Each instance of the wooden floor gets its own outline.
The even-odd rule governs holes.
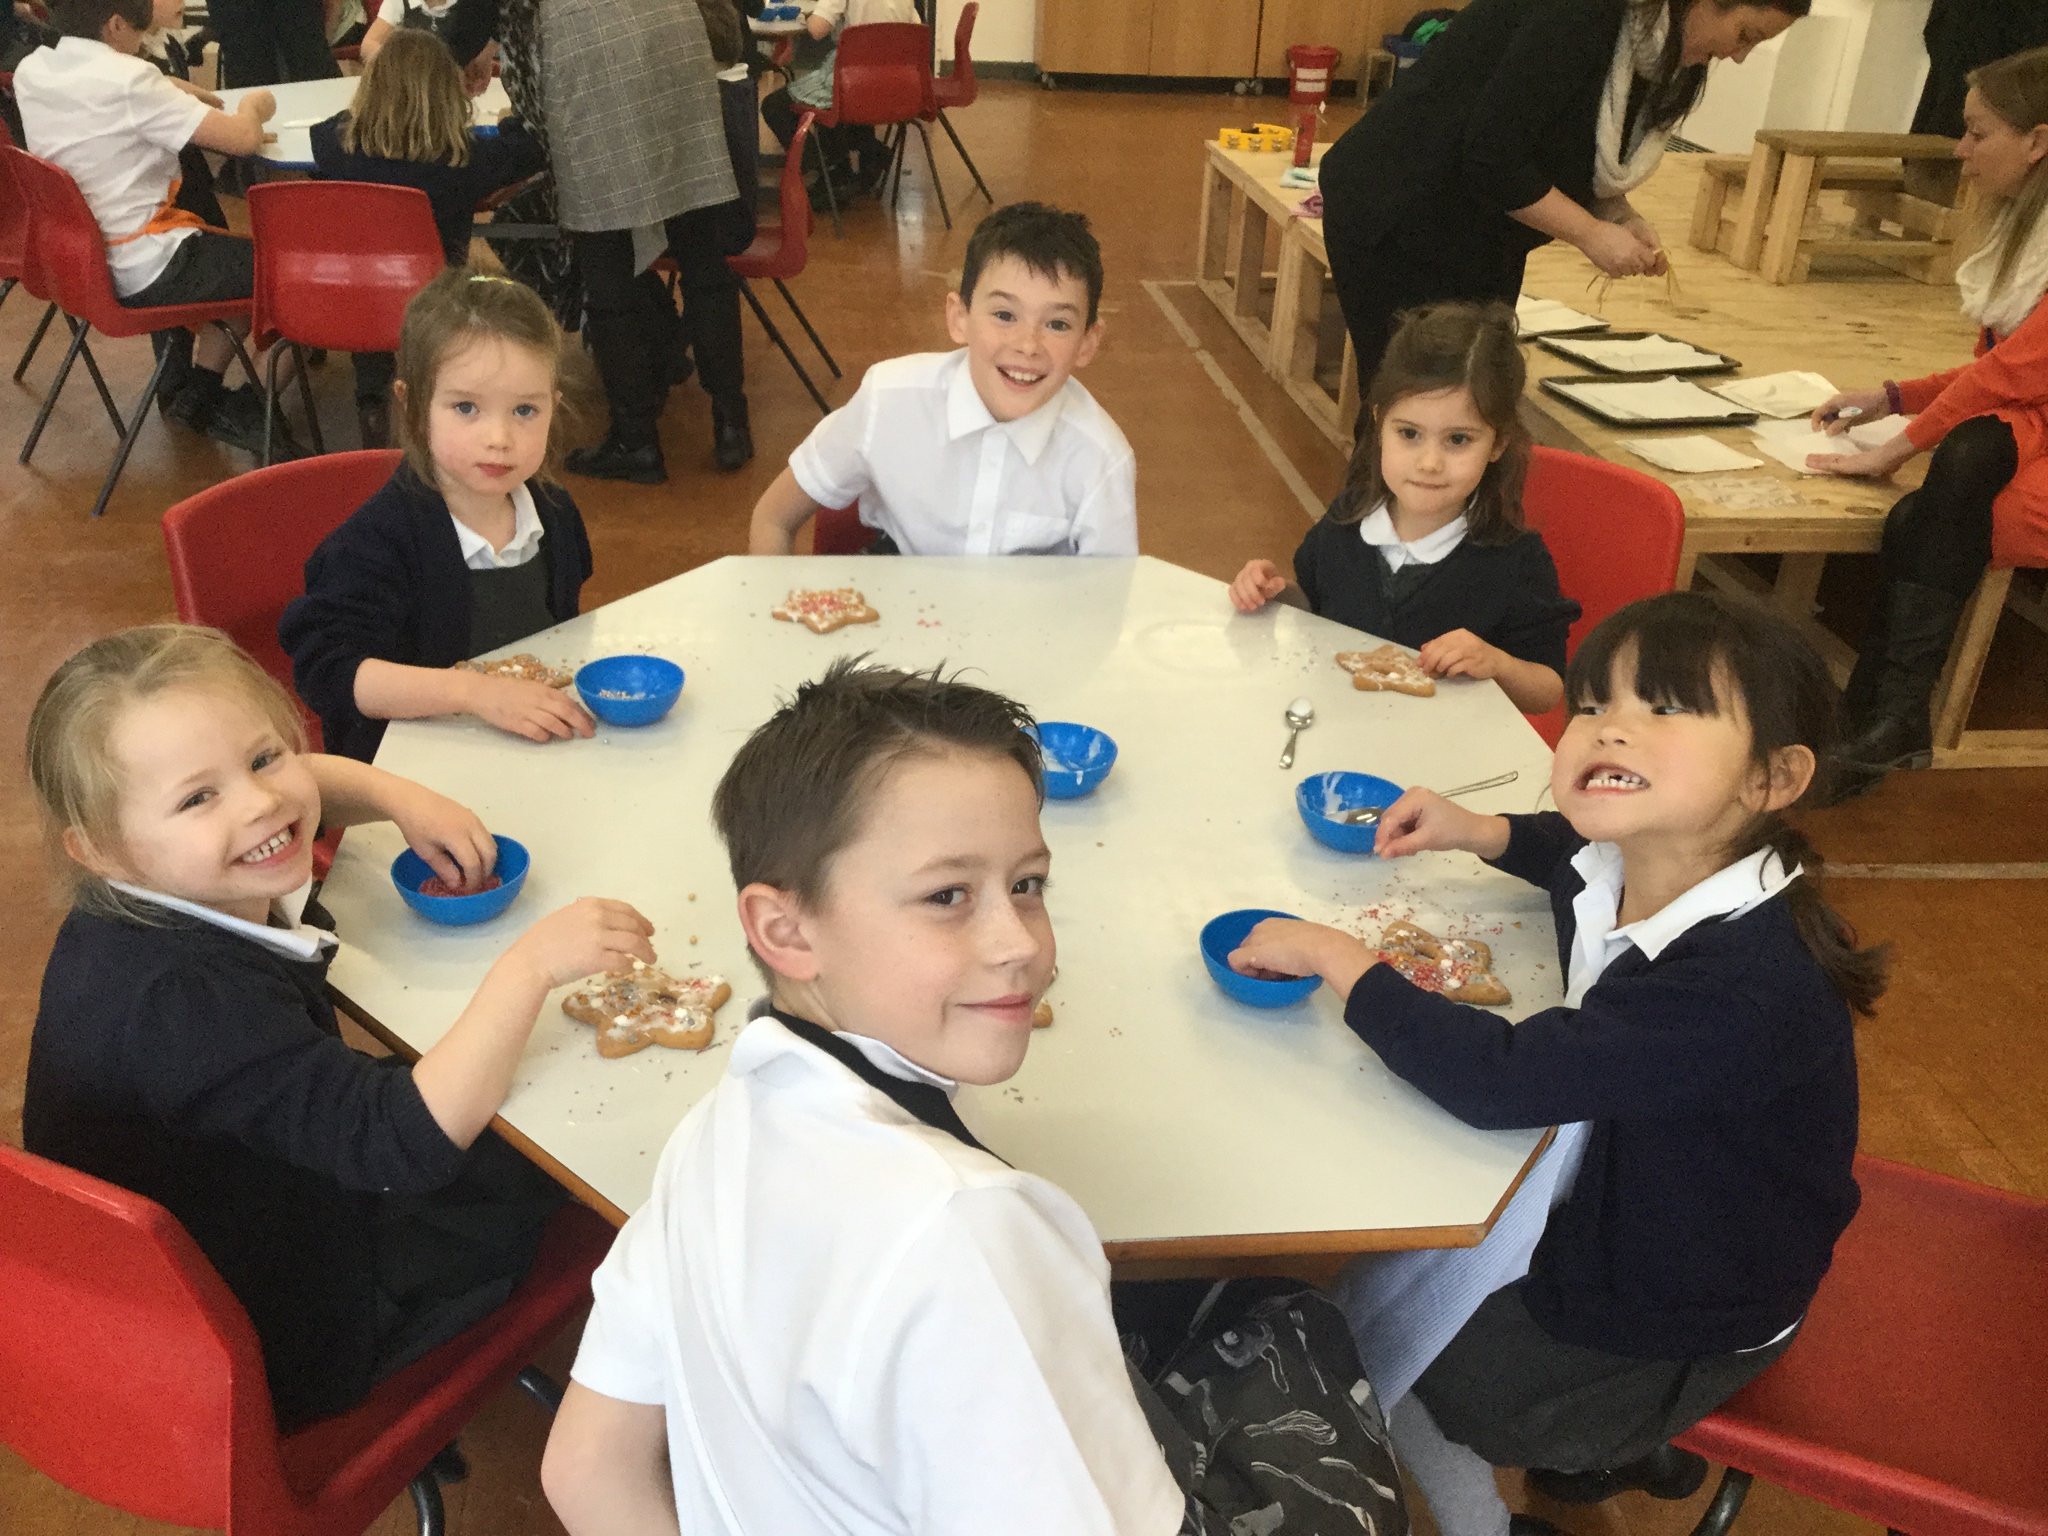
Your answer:
[[[1137,451],[1144,550],[1225,579],[1253,554],[1284,560],[1341,479],[1342,459],[1255,367],[1234,335],[1190,284],[1202,137],[1250,115],[1249,104],[1223,96],[1111,95],[994,84],[957,122],[986,179],[1003,198],[1035,197],[1088,211],[1105,246],[1107,341],[1084,379],[1126,431]],[[2048,1197],[2048,1055],[2038,1045],[2039,919],[2048,890],[2048,819],[2039,814],[2048,773],[1989,771],[1901,776],[1861,802],[1810,819],[1830,859],[1853,867],[1835,898],[1865,934],[1894,944],[1896,981],[1879,1017],[1860,1031],[1866,1150]],[[106,518],[86,518],[112,439],[88,389],[73,384],[30,471],[8,464],[0,484],[0,565],[10,576],[0,620],[0,741],[15,762],[35,690],[63,656],[108,629],[172,615],[156,520],[172,501],[245,466],[247,461],[152,418]],[[743,546],[749,507],[817,416],[787,366],[748,319],[749,385],[759,460],[731,477],[710,469],[710,403],[693,385],[672,395],[663,425],[672,482],[660,490],[573,483],[590,528],[598,570],[584,597],[593,606]],[[891,354],[946,346],[940,307],[979,200],[947,234],[917,177],[895,218],[867,204],[849,219],[844,242],[820,228],[810,270],[792,286],[850,376],[831,393],[843,401],[864,367]],[[0,774],[0,926],[20,940],[0,970],[0,1132],[18,1137],[20,1085],[40,972],[56,923],[22,774]],[[508,1391],[464,1437],[475,1475],[448,1498],[454,1536],[535,1536],[560,1530],[539,1495],[536,1471],[545,1425],[524,1398]],[[0,1451],[0,1531],[91,1536],[165,1531],[74,1497]],[[2018,633],[1994,655],[1984,700],[2005,721],[2048,724],[2038,637]],[[1571,1532],[1669,1536],[1688,1530],[1704,1497],[1674,1508],[1635,1498],[1554,1517]],[[1787,1536],[1875,1529],[1762,1487],[1741,1529]],[[43,356],[20,387],[0,382],[0,440],[18,443],[56,359]],[[331,443],[352,441],[348,369],[337,359],[317,375]],[[147,374],[140,342],[99,348],[117,396],[129,400]],[[1841,561],[1822,598],[1844,624],[1859,611],[1869,572]],[[1939,335],[1954,331],[1952,291],[1891,289]],[[0,309],[0,357],[16,357],[35,314],[21,294]],[[940,169],[956,202],[969,181],[943,142]],[[385,1536],[412,1529],[403,1500],[374,1529]],[[565,1371],[574,1341],[563,1340],[546,1363]]]

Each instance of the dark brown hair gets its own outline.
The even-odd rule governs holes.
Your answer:
[[[1788,621],[1759,605],[1714,594],[1683,592],[1644,599],[1618,610],[1588,635],[1569,665],[1564,687],[1571,710],[1608,701],[1618,659],[1629,657],[1635,673],[1630,687],[1645,702],[1672,704],[1703,715],[1718,715],[1739,702],[1751,732],[1750,762],[1763,769],[1776,751],[1800,744],[1814,752],[1815,777],[1792,810],[1815,799],[1829,778],[1837,728],[1837,691],[1818,653]],[[1784,892],[1800,938],[1830,982],[1855,1012],[1869,1016],[1885,988],[1888,948],[1857,948],[1855,932],[1824,898],[1822,855],[1780,811],[1756,815],[1727,852],[1732,861],[1769,848],[1786,867],[1801,866],[1804,872]]]
[[[1519,413],[1526,373],[1511,311],[1505,305],[1458,302],[1429,306],[1404,313],[1365,399],[1369,428],[1361,434],[1344,485],[1330,512],[1335,522],[1354,523],[1373,511],[1389,494],[1381,471],[1380,428],[1389,409],[1405,397],[1459,388],[1469,391],[1482,419],[1504,447],[1482,476],[1467,514],[1467,538],[1475,544],[1505,544],[1523,530],[1521,501],[1532,441]]]
[[[1104,277],[1100,248],[1084,214],[1060,210],[1038,202],[1018,202],[993,210],[980,221],[968,241],[957,291],[963,304],[971,305],[974,291],[985,265],[1006,255],[1022,261],[1032,272],[1052,283],[1068,277],[1082,282],[1088,294],[1086,325],[1096,324]]]
[[[65,36],[99,40],[107,21],[118,16],[139,32],[149,32],[153,23],[153,6],[150,0],[57,0],[51,8],[51,19],[57,30]]]
[[[440,368],[453,351],[476,340],[495,337],[530,349],[547,359],[561,395],[552,413],[546,456],[539,478],[551,481],[559,467],[563,446],[580,424],[589,394],[588,368],[579,349],[569,348],[550,310],[533,290],[506,276],[467,266],[448,269],[430,282],[407,304],[395,369],[396,380],[405,386],[396,413],[397,436],[409,466],[430,486],[435,484],[428,430],[431,403]]]
[[[1687,65],[1682,62],[1685,15],[1697,5],[1709,4],[1724,12],[1744,3],[1774,10],[1798,20],[1809,14],[1811,0],[1634,0],[1623,27],[1647,25],[1650,12],[1662,4],[1667,20],[1667,31],[1655,78],[1639,83],[1640,102],[1632,101],[1636,119],[1647,124],[1649,132],[1668,132],[1697,105],[1705,87],[1708,71],[1707,64]]]
[[[807,683],[743,744],[715,790],[711,815],[727,847],[735,888],[761,883],[790,893],[809,906],[822,898],[832,858],[857,836],[865,809],[890,768],[908,757],[958,751],[1008,758],[1042,791],[1041,758],[1028,710],[1006,696],[961,681],[939,668],[912,674],[857,656],[838,659],[814,682]]]

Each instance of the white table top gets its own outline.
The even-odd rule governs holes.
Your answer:
[[[309,132],[312,126],[350,107],[361,77],[343,76],[337,78],[285,83],[264,87],[275,96],[278,110],[265,129],[276,137],[262,146],[259,158],[288,168],[311,169],[313,162]],[[478,127],[494,130],[499,116],[512,106],[501,80],[494,78],[481,95],[473,99],[474,121]],[[226,110],[232,111],[252,87],[219,92]]]
[[[1377,934],[1381,917],[1412,916],[1432,929],[1469,916],[1494,949],[1519,1014],[1557,1002],[1561,987],[1545,895],[1456,854],[1390,863],[1332,852],[1311,841],[1293,806],[1299,778],[1341,766],[1444,787],[1517,767],[1520,781],[1466,802],[1493,811],[1531,810],[1548,779],[1548,750],[1493,683],[1447,683],[1432,700],[1353,691],[1331,654],[1359,646],[1358,633],[1287,607],[1236,617],[1220,583],[1156,560],[727,557],[512,646],[571,665],[618,651],[651,650],[685,666],[688,682],[677,708],[658,725],[538,748],[467,719],[392,724],[377,761],[457,797],[532,850],[533,870],[515,906],[492,922],[465,930],[431,927],[402,906],[387,871],[403,842],[388,824],[350,831],[322,896],[344,939],[330,978],[350,1007],[415,1052],[437,1041],[502,948],[544,913],[586,893],[631,900],[650,916],[663,963],[724,974],[736,991],[705,1054],[652,1049],[615,1061],[598,1057],[590,1030],[545,1007],[502,1118],[574,1179],[625,1213],[643,1203],[665,1137],[719,1073],[757,984],[707,803],[733,752],[785,694],[841,653],[867,651],[901,666],[960,665],[1047,717],[1106,728],[1121,745],[1115,771],[1091,797],[1046,805],[1061,974],[1050,995],[1058,1015],[1010,1084],[961,1092],[961,1113],[990,1148],[1072,1191],[1117,1254],[1335,1251],[1475,1242],[1540,1135],[1463,1126],[1391,1075],[1345,1026],[1333,994],[1270,1013],[1227,1000],[1204,971],[1195,936],[1207,918],[1236,907],[1270,906]],[[862,589],[883,618],[824,637],[767,616],[789,587],[850,584]],[[1288,701],[1305,693],[1318,709],[1291,771],[1277,768]]]
[[[748,18],[748,25],[755,37],[770,38],[793,37],[807,29],[807,21],[803,18],[787,21],[766,21],[759,18]]]

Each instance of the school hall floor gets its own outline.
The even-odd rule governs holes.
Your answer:
[[[1226,580],[1252,555],[1284,560],[1339,482],[1344,461],[1268,378],[1191,282],[1202,138],[1250,116],[1250,104],[1224,96],[1092,93],[996,83],[955,120],[989,183],[1004,199],[1034,197],[1087,211],[1104,243],[1106,343],[1084,378],[1137,448],[1144,551]],[[1833,896],[1863,934],[1895,945],[1893,990],[1860,1035],[1866,1151],[2048,1197],[2048,1057],[2032,1039],[2048,849],[2048,772],[1982,771],[1898,776],[1861,802],[1809,818],[1822,849],[1846,870]],[[61,915],[50,895],[19,751],[28,712],[43,678],[70,651],[110,629],[173,616],[157,523],[165,507],[250,461],[151,419],[104,520],[86,517],[113,440],[87,384],[73,380],[30,471],[8,463],[0,488],[0,564],[10,587],[0,611],[0,740],[12,768],[0,776],[0,929],[16,936],[0,975],[0,1131],[18,1141],[21,1086],[42,963]],[[743,547],[750,506],[818,416],[788,367],[746,318],[756,461],[731,477],[711,470],[709,400],[692,384],[673,393],[662,425],[672,482],[658,490],[571,481],[596,549],[589,607]],[[926,200],[920,155],[895,218],[869,202],[849,216],[843,242],[821,217],[808,271],[791,285],[849,376],[829,393],[842,402],[874,360],[946,346],[940,307],[981,201],[958,207],[969,180],[947,144],[935,146],[957,222],[949,235]],[[464,1435],[473,1476],[447,1493],[454,1536],[539,1536],[560,1531],[537,1486],[544,1422],[519,1393],[508,1391]],[[142,1536],[172,1529],[108,1511],[59,1487],[0,1450],[0,1530],[50,1536]],[[2009,621],[1985,684],[1985,708],[2006,723],[2048,724],[2043,638]],[[1592,1510],[1545,1511],[1578,1536],[1674,1536],[1690,1529],[1707,1495],[1667,1507],[1636,1494]],[[1739,1529],[1776,1536],[1847,1536],[1876,1528],[1758,1484]],[[48,344],[22,385],[0,383],[0,436],[12,454],[60,353]],[[354,444],[348,366],[337,358],[315,373],[331,447]],[[137,340],[95,346],[123,407],[147,378],[148,350]],[[1838,557],[1823,595],[1852,638],[1870,564]],[[0,357],[17,358],[38,310],[20,293],[0,311]],[[391,1536],[413,1530],[409,1501],[400,1498],[373,1530]],[[1953,316],[1953,291],[1926,289],[1929,322]],[[574,1352],[571,1336],[541,1362],[560,1377]]]

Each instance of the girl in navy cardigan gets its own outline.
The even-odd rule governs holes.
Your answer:
[[[454,664],[510,644],[578,614],[580,590],[593,565],[579,509],[550,476],[559,456],[564,339],[547,308],[532,291],[504,277],[456,267],[428,284],[406,310],[395,390],[405,459],[390,481],[320,545],[305,566],[306,594],[289,604],[278,630],[299,694],[319,717],[328,751],[372,760],[388,720],[466,713],[536,742],[593,734],[592,718],[568,692],[544,684],[459,669]]]
[[[1498,1536],[1555,1529],[1500,1504],[1488,1464],[1545,1469],[1531,1480],[1551,1496],[1584,1503],[1630,1487],[1681,1498],[1697,1487],[1705,1466],[1667,1443],[1730,1396],[1787,1346],[1859,1201],[1851,1170],[1858,1123],[1851,1012],[1869,1013],[1883,988],[1883,955],[1862,949],[1820,892],[1820,857],[1783,816],[1807,794],[1832,734],[1835,690],[1820,659],[1787,623],[1759,608],[1687,592],[1625,607],[1589,636],[1569,669],[1574,714],[1554,758],[1552,787],[1561,814],[1513,817],[1476,815],[1424,789],[1406,792],[1380,823],[1380,855],[1465,850],[1550,891],[1568,989],[1563,1003],[1515,1022],[1418,988],[1358,939],[1321,925],[1269,919],[1231,959],[1242,970],[1320,976],[1346,998],[1345,1021],[1400,1075],[1457,1116],[1481,1128],[1564,1126],[1549,1157],[1575,1157],[1524,1277],[1489,1294],[1395,1410],[1396,1441],[1449,1536]]]
[[[1276,598],[1415,650],[1431,675],[1495,679],[1520,710],[1539,715],[1561,702],[1568,630],[1582,610],[1561,592],[1554,564],[1540,534],[1523,526],[1520,501],[1531,441],[1518,411],[1526,374],[1510,312],[1500,305],[1447,304],[1408,315],[1373,380],[1365,408],[1373,428],[1362,433],[1346,485],[1294,554],[1295,586],[1268,560],[1250,560],[1229,589],[1236,610],[1250,614]]]

